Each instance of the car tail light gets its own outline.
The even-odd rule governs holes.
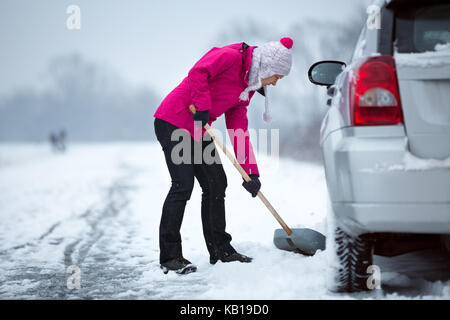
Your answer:
[[[391,125],[403,122],[402,109],[399,93],[398,84],[394,60],[392,56],[378,56],[371,57],[364,61],[355,72],[351,82],[350,99],[352,102],[353,124],[357,126],[378,125]]]

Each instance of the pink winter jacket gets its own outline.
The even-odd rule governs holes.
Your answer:
[[[209,110],[209,124],[213,123],[220,115],[225,114],[227,129],[238,130],[233,134],[229,131],[237,160],[248,174],[259,174],[254,153],[249,139],[248,128],[247,108],[255,91],[249,92],[249,101],[240,101],[239,97],[241,93],[248,85],[249,70],[251,65],[252,53],[255,46],[251,46],[243,51],[243,43],[237,43],[220,48],[214,47],[198,61],[179,85],[167,95],[155,112],[154,117],[161,119],[188,131],[195,140],[199,140],[205,131],[199,132],[200,128],[194,128],[194,122],[189,107],[192,103],[200,111]]]

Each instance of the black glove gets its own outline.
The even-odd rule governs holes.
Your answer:
[[[242,185],[250,194],[251,192],[252,197],[256,197],[261,187],[261,183],[259,180],[259,179],[258,175],[254,174],[252,174],[251,176],[250,174],[251,181],[246,182],[244,181]]]
[[[203,127],[208,123],[209,119],[209,110],[205,110],[207,111],[196,111],[196,113],[194,114],[192,114],[194,121],[201,121],[202,127]]]

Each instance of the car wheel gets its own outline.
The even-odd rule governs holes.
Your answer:
[[[368,267],[372,265],[373,249],[373,241],[364,239],[360,237],[350,235],[338,227],[333,229],[329,237],[332,242],[332,246],[328,247],[329,251],[328,264],[328,275],[327,286],[329,291],[336,292],[357,292],[370,290],[368,283],[371,272],[368,273]]]

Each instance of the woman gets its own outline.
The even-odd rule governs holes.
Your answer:
[[[164,99],[154,115],[155,119],[155,133],[163,149],[172,184],[163,206],[160,228],[160,264],[164,272],[173,271],[182,274],[196,271],[196,266],[182,256],[180,229],[186,204],[192,193],[195,176],[202,189],[201,213],[204,237],[210,257],[210,263],[214,264],[219,260],[223,262],[237,261],[246,263],[251,262],[251,258],[236,252],[230,243],[232,238],[225,230],[225,208],[224,201],[227,179],[220,161],[213,162],[202,159],[195,161],[196,157],[194,150],[212,150],[212,157],[218,157],[213,142],[202,127],[213,122],[221,115],[225,114],[227,128],[233,132],[230,136],[238,161],[251,178],[251,181],[243,183],[244,188],[255,197],[261,186],[258,169],[248,135],[247,107],[256,90],[265,96],[265,107],[264,120],[269,122],[267,85],[275,86],[278,80],[289,74],[292,63],[291,49],[294,42],[289,38],[284,38],[279,41],[270,42],[258,47],[241,43],[229,45],[221,48],[214,47],[201,58],[189,72],[187,77]],[[181,153],[184,160],[174,159],[175,149],[178,142],[180,131],[186,135],[191,148],[184,148]],[[194,116],[189,109],[189,105],[194,105],[197,111]]]

